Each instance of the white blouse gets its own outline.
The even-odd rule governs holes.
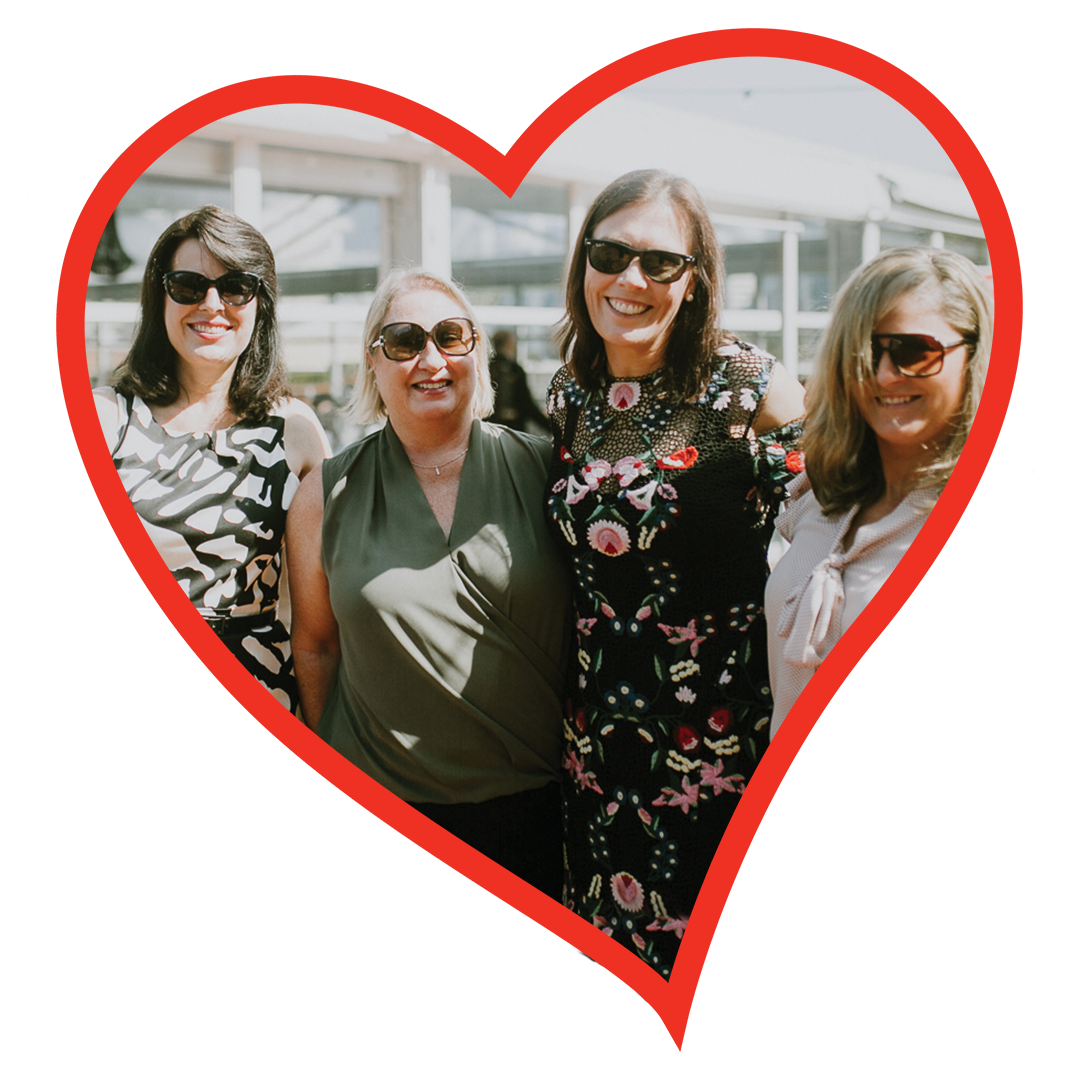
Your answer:
[[[789,485],[789,503],[776,519],[776,529],[791,545],[770,576],[765,591],[765,609],[768,628],[770,681],[775,705],[769,734],[772,738],[813,673],[899,563],[936,500],[933,493],[919,490],[910,494],[885,518],[859,527],[848,550],[842,548],[843,539],[860,507],[830,516],[824,516],[804,472]]]

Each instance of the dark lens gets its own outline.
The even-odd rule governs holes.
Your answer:
[[[642,252],[640,257],[642,269],[647,276],[659,283],[669,283],[680,278],[686,264],[682,257],[672,253],[655,250]]]
[[[888,350],[893,366],[909,377],[932,373],[930,370],[943,359],[944,349],[940,342],[928,335],[876,335],[872,337],[872,356],[876,367],[880,362],[884,352]]]
[[[620,245],[602,241],[593,241],[588,248],[589,260],[594,269],[601,273],[610,274],[617,274],[625,270],[633,257],[632,253]]]
[[[231,306],[239,306],[246,305],[254,296],[258,288],[259,279],[256,275],[240,272],[225,275],[217,283],[219,294],[223,302]]]
[[[422,351],[426,344],[426,335],[422,327],[413,323],[388,324],[382,331],[383,347],[385,355],[392,360],[405,360],[410,359]]]
[[[440,321],[432,330],[432,336],[438,349],[445,353],[452,355],[464,355],[471,351],[473,344],[473,330],[472,325],[468,320],[457,318]]]
[[[195,272],[174,271],[165,276],[166,289],[171,298],[179,304],[193,304],[198,302],[204,297],[210,281],[202,275]]]

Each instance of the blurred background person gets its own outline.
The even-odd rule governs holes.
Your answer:
[[[142,281],[140,318],[133,344],[111,385],[94,390],[100,424],[123,484],[159,553],[200,614],[242,664],[287,708],[295,712],[298,702],[288,632],[278,612],[286,512],[302,478],[330,452],[325,437],[310,407],[290,395],[278,338],[276,268],[270,246],[256,229],[228,211],[207,205],[171,224],[153,246]]]
[[[492,395],[484,338],[470,306],[458,287],[422,271],[395,271],[381,281],[367,316],[365,357],[354,393],[353,415],[362,424],[386,417],[386,424],[313,471],[301,487],[288,518],[288,558],[295,593],[293,639],[304,717],[326,742],[367,774],[455,835],[543,891],[557,897],[561,884],[561,830],[557,767],[569,600],[565,572],[542,519],[542,499],[550,441],[488,424]]]
[[[801,691],[842,634],[853,623],[906,552],[947,481],[965,443],[983,389],[992,340],[992,299],[984,275],[961,254],[912,246],[887,250],[856,271],[839,292],[809,386],[804,444],[806,471],[790,486],[791,501],[777,520],[777,529],[791,544],[769,581],[766,592],[770,669],[775,705],[770,731],[774,736]]]
[[[549,429],[547,417],[534,400],[530,391],[526,372],[517,361],[517,339],[513,331],[503,329],[495,332],[492,337],[493,354],[490,365],[492,382],[495,394],[495,405],[491,420],[519,431],[526,431],[530,422],[545,434]]]
[[[567,867],[565,903],[669,978],[688,917],[728,822],[766,744],[771,711],[762,607],[772,521],[790,477],[802,408],[802,387],[769,355],[720,331],[722,256],[706,207],[690,182],[655,169],[625,174],[602,191],[588,211],[571,256],[560,344],[564,364],[552,381],[548,403],[557,448],[548,486],[547,515],[575,581],[577,647],[564,726],[563,763]]]

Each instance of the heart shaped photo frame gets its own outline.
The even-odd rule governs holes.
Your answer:
[[[12,1038],[12,1052],[68,1062],[107,1062],[118,1075],[289,1075],[375,1069],[537,1073],[631,1054],[635,1068],[736,1067],[765,1077],[826,1070],[831,1075],[1020,1076],[1023,1032],[1005,1024],[1005,797],[984,783],[1007,769],[1003,691],[983,675],[1004,666],[1004,499],[999,493],[1005,418],[1021,336],[1020,271],[1005,204],[1004,147],[1005,82],[984,75],[1008,67],[1005,31],[243,31],[267,78],[213,93],[161,94],[163,59],[198,46],[200,31],[67,31],[66,258],[58,296],[58,355],[65,393],[69,596],[91,566],[105,569],[106,588],[82,589],[67,618],[68,806],[68,1023],[49,1048]],[[670,984],[578,918],[421,819],[299,726],[224,653],[160,564],[104,453],[87,383],[82,314],[91,257],[114,204],[149,163],[198,127],[243,109],[297,101],[353,109],[406,127],[466,161],[510,196],[552,141],[603,98],[662,70],[726,56],[777,55],[835,68],[876,86],[916,114],[951,156],[981,217],[993,262],[997,314],[993,360],[979,416],[952,481],[900,568],[809,686],[747,793],[706,879]],[[437,79],[451,39],[478,56],[515,55],[515,71],[550,71],[554,55],[577,80],[541,78],[513,88],[453,71],[453,94]],[[105,50],[131,57],[132,101],[102,117],[79,88]],[[917,86],[873,58],[915,43],[957,60]],[[940,654],[900,665],[893,643],[954,621],[977,634],[934,634]],[[620,65],[595,64],[597,51],[618,50]],[[600,1023],[596,1035],[579,1035],[589,1012]],[[393,59],[407,42],[410,77]],[[970,541],[971,522],[987,522],[977,545]]]

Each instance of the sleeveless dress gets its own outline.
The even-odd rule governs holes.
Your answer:
[[[772,524],[787,483],[802,467],[797,423],[758,436],[751,425],[771,380],[774,359],[745,343],[731,340],[720,349],[707,390],[697,401],[679,404],[659,393],[656,374],[637,379],[608,380],[600,391],[585,393],[564,367],[554,376],[547,401],[556,442],[546,504],[547,519],[573,572],[577,642],[569,680],[562,765],[566,859],[563,903],[633,951],[668,979],[691,910],[721,837],[768,741],[771,712],[763,601]]]
[[[288,632],[277,613],[286,512],[300,483],[285,457],[285,418],[275,415],[263,421],[243,421],[219,431],[171,434],[156,421],[145,401],[118,393],[120,436],[111,456],[130,499],[160,555],[189,598],[245,668],[293,713],[299,705]],[[232,630],[228,620],[244,620]]]

